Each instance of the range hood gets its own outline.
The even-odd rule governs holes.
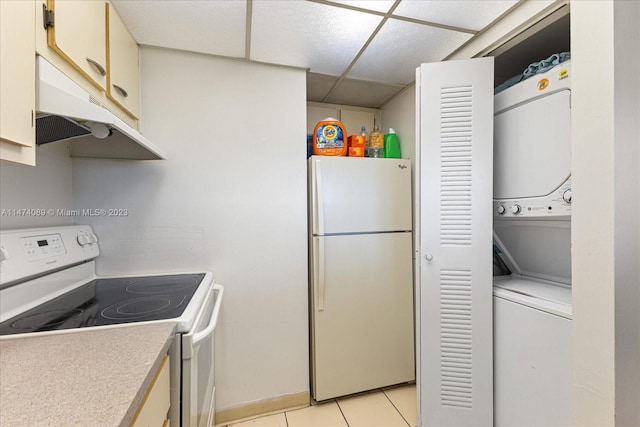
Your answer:
[[[85,90],[40,56],[37,56],[36,103],[36,143],[40,145],[60,141],[69,141],[71,157],[87,157],[121,159],[153,160],[165,158],[164,153],[137,131],[116,116]]]

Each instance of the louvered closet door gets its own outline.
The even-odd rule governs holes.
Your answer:
[[[419,425],[424,426],[491,426],[493,421],[492,316],[492,226],[493,94],[493,57],[469,60],[424,64],[417,70],[417,159],[419,171],[416,175],[416,193],[420,195],[416,215],[419,220],[417,239],[419,261],[416,265],[418,312],[418,345]]]

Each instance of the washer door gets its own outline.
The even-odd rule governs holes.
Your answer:
[[[571,320],[498,297],[494,297],[494,425],[498,427],[520,426],[518,427],[565,426],[572,424],[572,354],[571,350],[572,334]]]

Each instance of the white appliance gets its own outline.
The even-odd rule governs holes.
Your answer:
[[[309,161],[310,263],[311,380],[313,398],[318,401],[414,380],[414,326],[412,266],[411,168],[409,160],[312,156]]]
[[[569,86],[570,63],[566,63],[494,96],[494,72],[492,56],[468,60],[422,64],[416,71],[416,132],[415,211],[418,426],[438,426],[551,425],[571,410],[564,394],[570,381],[568,329],[570,313],[570,155]],[[494,286],[492,246],[514,274]],[[544,376],[543,381],[521,382],[535,375]],[[554,402],[540,395],[542,383]],[[533,411],[550,415],[545,419],[528,415]],[[558,345],[554,352],[543,351],[550,343]],[[558,395],[548,390],[557,386]]]
[[[36,61],[37,74],[36,85],[36,143],[40,145],[57,141],[70,140],[69,148],[72,156],[97,157],[123,159],[165,159],[165,154],[140,133],[118,118],[94,97],[47,61],[38,55]]]
[[[135,322],[170,322],[176,324],[176,334],[171,350],[171,405],[170,414],[171,426],[213,426],[215,396],[214,373],[214,332],[223,297],[224,288],[215,282],[211,272],[197,272],[126,276],[96,276],[95,271],[95,259],[99,256],[98,239],[89,226],[71,226],[33,229],[9,230],[0,232],[0,339],[11,339],[37,335],[65,334],[94,328],[123,327]],[[27,413],[24,423],[29,424]]]
[[[494,247],[511,272],[511,276],[496,277],[494,281],[494,406],[495,426],[563,426],[572,424],[571,231],[571,181],[570,60],[542,74],[530,78],[500,93],[495,96],[494,149]]]

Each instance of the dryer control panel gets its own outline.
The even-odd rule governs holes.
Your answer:
[[[494,199],[493,204],[494,219],[509,218],[535,218],[542,219],[546,217],[554,218],[571,216],[571,203],[572,199],[571,180],[570,176],[561,186],[549,195],[540,197],[505,199]]]

